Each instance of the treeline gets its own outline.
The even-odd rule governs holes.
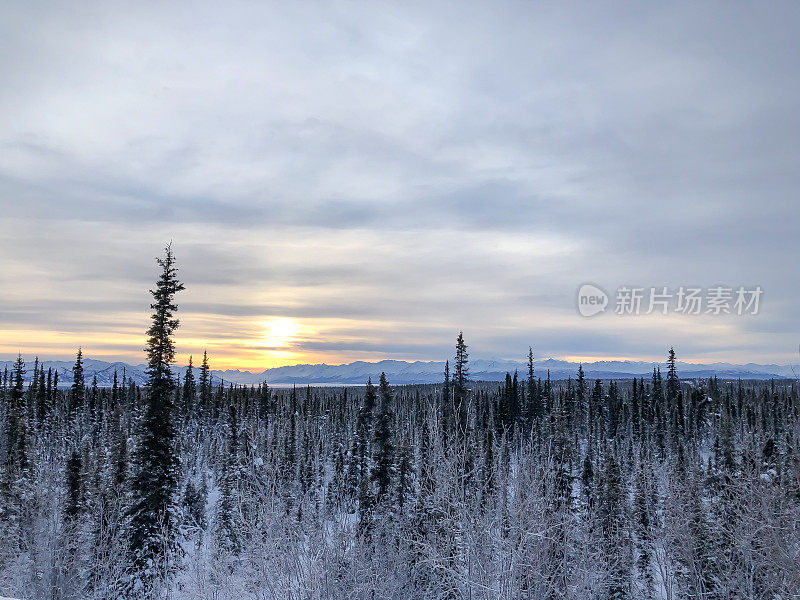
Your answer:
[[[536,371],[531,350],[526,373],[508,374],[504,384],[470,382],[468,350],[461,334],[440,385],[391,387],[384,377],[363,387],[277,390],[266,386],[226,386],[211,380],[207,355],[178,382],[169,375],[177,280],[169,251],[156,290],[148,353],[150,385],[142,388],[120,376],[109,389],[85,382],[79,351],[71,389],[59,389],[35,362],[33,383],[25,385],[23,359],[1,380],[0,594],[29,598],[395,598],[399,599],[790,598],[800,590],[800,400],[795,382],[681,381],[670,350],[665,373],[631,381],[586,381],[580,368],[572,381],[554,381]]]

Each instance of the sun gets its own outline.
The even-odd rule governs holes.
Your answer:
[[[284,348],[289,346],[295,339],[301,328],[300,324],[294,319],[287,317],[280,317],[271,319],[262,323],[264,327],[264,332],[261,345],[265,347],[274,348]]]

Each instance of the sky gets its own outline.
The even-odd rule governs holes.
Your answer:
[[[176,339],[179,363],[208,350],[214,367],[255,369],[290,364],[384,359],[443,360],[462,329],[473,357],[524,358],[530,345],[538,358],[656,360],[671,346],[688,362],[798,362],[800,178],[800,3],[401,2],[111,3],[3,3],[0,27],[0,354],[68,358],[80,347],[93,358],[141,363],[157,257],[171,240],[186,290],[178,296],[181,325]],[[615,294],[619,287],[762,287],[758,314],[615,314]],[[607,312],[587,319],[576,308],[577,289],[590,281],[611,296]]]

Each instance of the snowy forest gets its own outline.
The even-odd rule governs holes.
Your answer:
[[[151,328],[147,331],[148,385],[141,387],[119,372],[112,387],[101,388],[83,376],[82,353],[78,350],[72,386],[63,389],[49,372],[19,358],[13,370],[3,373],[0,394],[0,596],[36,599],[172,598],[177,599],[676,599],[788,599],[800,593],[800,402],[795,381],[681,380],[672,348],[650,377],[631,380],[587,380],[580,368],[572,379],[555,381],[537,370],[531,349],[526,372],[509,373],[504,384],[471,381],[465,337],[458,335],[454,354],[437,385],[392,386],[385,378],[352,388],[271,389],[266,383],[258,386],[225,385],[211,378],[207,354],[179,381],[173,375],[180,284],[174,257],[168,247],[153,292]]]

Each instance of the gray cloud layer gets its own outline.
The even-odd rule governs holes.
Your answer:
[[[792,1],[769,4],[688,3],[611,5],[594,3],[274,3],[250,4],[95,4],[7,5],[0,26],[0,198],[0,325],[7,348],[28,343],[15,330],[64,331],[69,342],[120,322],[142,329],[153,256],[165,240],[174,239],[187,284],[185,324],[195,339],[222,335],[201,316],[237,319],[244,336],[251,321],[286,316],[319,324],[320,338],[298,342],[297,350],[350,357],[440,358],[462,327],[480,355],[518,356],[533,342],[547,355],[653,356],[672,343],[688,358],[790,361],[795,351],[796,315],[800,164],[799,6]],[[574,291],[585,280],[607,286],[763,285],[763,314],[750,318],[602,319],[589,323],[574,314]]]

